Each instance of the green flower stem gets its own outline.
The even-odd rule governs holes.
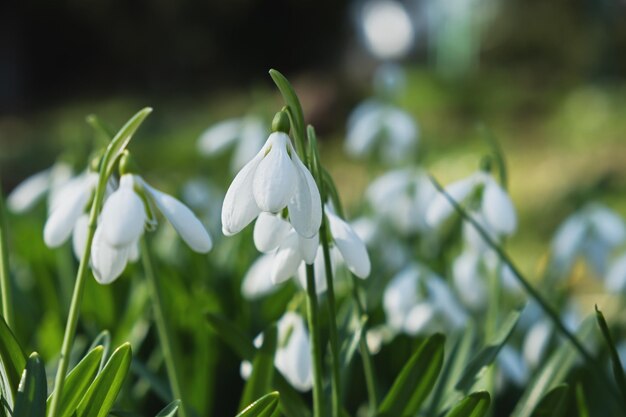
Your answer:
[[[3,195],[1,185],[0,187],[0,287],[2,303],[2,310],[3,316],[8,326],[12,328],[13,326],[13,312],[10,291],[10,279],[9,268],[8,243],[6,213]]]
[[[485,340],[488,341],[496,334],[498,327],[498,321],[499,307],[501,292],[500,274],[502,267],[502,263],[498,262],[495,269],[489,273],[488,279],[489,289],[489,298],[487,314],[485,326]],[[496,373],[496,363],[494,362],[489,368],[485,376],[486,390],[491,393],[495,393]],[[486,415],[489,416],[493,415],[493,409],[496,408],[492,405],[489,409]],[[495,395],[492,399],[492,404],[495,402]]]
[[[451,197],[438,182],[434,177],[430,176],[431,181],[438,191],[442,193],[448,201],[454,208],[464,221],[469,222],[489,246],[495,251],[502,262],[510,268],[515,277],[526,291],[538,304],[554,324],[558,330],[573,346],[590,366],[607,384],[607,386],[612,386],[612,382],[603,371],[603,367],[595,360],[593,356],[585,347],[575,334],[570,331],[563,323],[558,314],[544,298],[530,283],[522,274],[505,251],[492,239],[488,232]],[[610,390],[615,395],[614,390]]]
[[[181,406],[178,411],[181,417],[187,417],[186,404],[182,397],[182,392],[174,360],[174,351],[171,342],[171,331],[165,318],[161,292],[158,280],[154,272],[154,268],[145,236],[141,237],[141,253],[142,261],[151,299],[154,310],[154,316],[159,340],[163,354],[167,373],[174,399],[181,399]]]
[[[339,353],[339,341],[336,320],[336,306],[334,290],[334,284],[327,229],[326,218],[323,209],[322,222],[320,232],[320,238],[322,245],[326,275],[329,322],[330,332],[329,336],[331,353],[332,389],[331,397],[332,399],[332,417],[339,417],[341,413],[341,385]]]
[[[312,363],[313,363],[313,413],[314,417],[322,417],[324,413],[323,388],[322,381],[322,358],[319,323],[318,308],[318,303],[316,290],[314,266],[306,264],[307,293],[307,315],[310,334]]]
[[[378,407],[377,398],[374,369],[366,338],[367,322],[364,323],[359,342],[359,348],[363,363],[363,369],[365,377],[370,411],[370,415],[374,415]],[[358,292],[358,282],[354,274],[350,274],[352,281],[352,294],[358,311],[359,317],[364,317],[366,314],[365,309],[361,302]]]

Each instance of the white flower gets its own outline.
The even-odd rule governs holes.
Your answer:
[[[500,350],[497,357],[497,362],[500,367],[499,370],[503,380],[512,382],[515,386],[523,386],[527,381],[530,374],[527,363],[525,362],[523,357],[519,351],[509,345],[505,345]]]
[[[363,5],[360,18],[362,36],[365,44],[370,53],[375,57],[379,59],[397,59],[406,55],[414,44],[414,27],[408,12],[402,3],[396,1],[384,0],[370,0]]]
[[[70,180],[72,173],[72,168],[67,164],[63,162],[56,162],[53,166],[43,171],[37,173],[27,178],[14,189],[7,197],[7,205],[8,209],[15,213],[22,213],[29,210],[48,192],[49,211],[53,207],[55,198],[62,186]]]
[[[552,241],[552,265],[555,271],[564,276],[568,275],[576,259],[582,256],[594,269],[597,274],[603,276],[606,271],[608,258],[612,251],[626,240],[626,227],[622,218],[613,211],[602,205],[595,203],[590,203],[566,219],[559,227]]]
[[[256,222],[253,235],[256,248],[266,254],[255,261],[244,278],[242,286],[242,294],[249,299],[257,298],[274,291],[270,284],[279,284],[291,277],[296,277],[301,286],[306,289],[306,264],[314,264],[316,290],[318,294],[325,292],[327,288],[325,263],[322,247],[319,243],[319,238],[317,234],[310,239],[302,238],[289,223],[280,216],[267,213],[261,213]],[[326,213],[333,242],[330,249],[331,265],[333,273],[339,263],[344,263],[351,272],[363,279],[370,275],[371,265],[365,245],[348,224],[327,208]]]
[[[278,370],[292,386],[302,392],[306,392],[312,388],[313,381],[312,376],[312,368],[310,356],[310,345],[309,336],[303,318],[295,312],[287,311],[277,323],[277,332],[278,344],[274,359],[274,364]],[[249,361],[242,362],[240,370],[243,378],[246,379],[250,376],[253,369]],[[260,348],[263,342],[263,333],[255,338],[254,343],[257,348]]]
[[[626,252],[613,261],[610,266],[606,275],[605,286],[607,290],[613,293],[624,292],[626,289]]]
[[[99,178],[97,173],[93,172],[86,172],[70,180],[58,190],[57,195],[51,205],[50,214],[44,227],[44,240],[47,246],[53,248],[57,247],[64,243],[70,236],[80,218],[86,213],[88,203],[92,197]],[[84,237],[77,231],[74,236],[80,240]],[[86,230],[81,223],[80,230]]]
[[[161,192],[148,185],[140,176],[132,174],[125,174],[120,179],[120,184],[118,189],[110,195],[103,206],[92,247],[92,265],[96,279],[103,284],[109,283],[116,279],[123,271],[128,260],[136,259],[136,247],[147,223],[155,220],[148,215],[146,203],[151,213],[156,205],[159,209],[190,248],[199,253],[206,253],[212,248],[212,242],[210,236],[202,224],[188,207],[170,195]],[[144,200],[137,190],[143,191]]]
[[[415,154],[419,136],[419,128],[411,116],[399,108],[373,100],[368,100],[361,104],[353,111],[348,120],[347,133],[345,147],[347,153],[354,157],[363,157],[379,150],[383,161],[387,163],[396,163],[411,159]]]
[[[445,187],[446,193],[459,204],[463,204],[482,187],[482,192],[478,201],[479,208],[478,210],[489,230],[498,236],[511,236],[517,228],[517,219],[513,203],[506,192],[489,173],[477,172],[469,177],[455,182]],[[428,208],[426,215],[426,221],[433,228],[438,228],[450,218],[455,211],[452,205],[443,193],[438,193]]]
[[[233,118],[222,121],[212,126],[203,132],[198,140],[197,146],[199,151],[204,154],[210,156],[220,154],[230,147],[235,146],[235,150],[231,162],[231,168],[234,173],[242,168],[258,151],[262,146],[264,142],[266,133],[266,126],[261,118],[254,116],[248,116],[241,118]]]
[[[448,286],[439,278],[427,271],[420,265],[413,263],[402,270],[390,281],[383,295],[383,305],[389,327],[398,332],[402,332],[413,335],[431,331],[439,327],[445,327],[449,325],[456,327],[462,326],[466,321],[467,315],[459,306]]]
[[[318,232],[321,222],[321,201],[319,191],[311,174],[298,157],[289,139],[288,135],[282,132],[274,132],[269,137],[266,143],[253,159],[244,166],[234,179],[226,194],[222,210],[222,225],[223,233],[228,236],[238,233],[258,216],[262,212],[279,213],[287,206],[290,221],[297,233],[306,238],[311,238]]]
[[[429,229],[425,219],[427,210],[436,193],[436,189],[424,172],[419,169],[401,169],[387,172],[370,184],[366,192],[366,196],[370,205],[376,213],[392,224],[396,230],[403,234],[428,231]]]

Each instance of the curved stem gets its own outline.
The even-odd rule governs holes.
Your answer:
[[[332,386],[332,417],[339,417],[341,413],[341,381],[340,374],[338,333],[336,321],[336,307],[334,291],[334,284],[333,275],[326,225],[326,219],[323,212],[320,232],[320,236],[324,258],[326,276],[329,322],[330,330],[329,335],[331,354]]]
[[[359,342],[359,348],[363,363],[363,369],[365,377],[370,411],[370,415],[374,415],[378,407],[374,372],[373,365],[366,339],[367,322],[364,323]],[[365,309],[359,297],[357,279],[352,273],[351,275],[352,283],[352,292],[359,316],[362,317],[366,315]]]
[[[141,253],[142,261],[154,310],[154,315],[157,332],[163,355],[170,385],[174,399],[181,399],[181,405],[179,412],[182,417],[187,417],[186,403],[183,400],[176,366],[174,360],[174,351],[171,342],[171,332],[165,317],[161,293],[158,280],[154,272],[154,268],[145,236],[141,237]]]
[[[308,324],[311,337],[311,352],[313,367],[313,413],[314,417],[322,417],[324,413],[323,391],[322,378],[322,359],[320,333],[318,311],[318,305],[315,281],[314,266],[306,264],[307,294],[307,312]]]
[[[0,287],[2,303],[2,312],[7,325],[11,328],[13,328],[13,312],[10,291],[9,256],[8,258],[8,245],[7,226],[5,205],[1,185],[0,188]]]

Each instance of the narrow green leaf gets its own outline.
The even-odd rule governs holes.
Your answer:
[[[252,373],[246,383],[241,399],[239,410],[243,409],[244,407],[271,390],[272,379],[274,368],[274,355],[277,345],[277,330],[276,325],[271,325],[263,335],[263,343],[260,349],[258,350],[252,363],[253,368]]]
[[[236,417],[268,417],[273,416],[278,407],[279,401],[279,393],[275,391],[265,395],[252,403],[240,412]]]
[[[26,365],[27,360],[23,351],[15,337],[3,318],[0,315],[0,396],[5,399],[12,410],[15,404],[15,397],[21,377],[22,372]]]
[[[173,417],[176,413],[178,409],[181,404],[181,400],[174,400],[160,411],[155,417]]]
[[[566,384],[561,384],[549,391],[541,400],[530,417],[563,417],[567,411],[569,394],[569,386]]]
[[[485,391],[480,391],[471,394],[463,399],[445,415],[448,417],[481,417],[487,414],[491,401],[489,393]]]
[[[294,135],[296,138],[296,145],[298,153],[303,157],[305,156],[305,149],[301,149],[305,142],[305,127],[303,111],[301,104],[290,82],[278,71],[274,69],[270,69],[269,73],[282,95],[287,106]]]
[[[104,350],[103,346],[96,346],[80,361],[68,375],[65,381],[63,392],[58,412],[58,417],[68,417],[73,414],[97,374]],[[50,406],[52,395],[49,395],[47,402],[47,407]]]
[[[116,161],[128,145],[133,135],[148,115],[152,112],[152,108],[146,107],[135,114],[119,131],[111,141],[107,148],[103,161],[106,165],[104,168],[104,173],[106,174],[106,178],[109,178],[114,169]]]
[[[104,347],[103,350],[98,370],[98,373],[101,372],[105,364],[108,359],[108,356],[110,352],[111,340],[111,335],[108,330],[104,330],[100,333],[99,333],[93,341],[89,349],[90,351],[94,349],[98,346]]]
[[[45,417],[46,410],[47,383],[44,364],[37,352],[31,354],[27,361],[17,392],[13,412],[13,417]]]
[[[510,313],[500,327],[495,335],[488,341],[486,346],[470,361],[455,388],[464,393],[468,393],[474,385],[482,376],[488,367],[492,364],[512,333],[517,323],[521,312],[517,310]]]
[[[115,350],[102,371],[98,375],[83,398],[78,407],[77,412],[77,417],[105,417],[112,406],[121,388],[129,369],[132,356],[131,345],[127,343],[122,345]]]
[[[623,366],[616,348],[607,323],[602,313],[596,305],[595,308],[597,321],[602,333],[610,353],[613,373],[617,385],[619,389],[626,406],[626,379]]]
[[[578,410],[578,417],[589,417],[589,413],[587,404],[582,383],[579,381],[576,385],[576,402]]]
[[[415,415],[422,403],[435,385],[443,363],[445,337],[440,334],[435,334],[424,341],[413,355],[397,377],[392,387],[379,407],[378,416],[383,417],[402,417]]]
[[[511,415],[513,417],[530,417],[543,395],[553,388],[559,385],[563,381],[578,358],[578,353],[575,347],[569,344],[563,344],[553,353],[543,367],[539,370],[528,384],[528,388],[521,397]],[[585,340],[589,338],[592,332],[594,320],[589,316],[580,326],[577,335],[581,340]]]
[[[207,312],[206,317],[210,327],[243,359],[252,360],[255,354],[255,349],[249,338],[233,323],[221,315]]]

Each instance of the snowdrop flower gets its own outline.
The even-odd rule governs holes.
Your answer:
[[[367,100],[361,104],[353,111],[348,120],[347,133],[345,147],[347,153],[354,157],[360,158],[379,151],[383,161],[387,163],[396,163],[404,161],[415,155],[419,137],[419,128],[411,116],[397,107],[374,100]]]
[[[198,140],[197,145],[199,151],[208,156],[218,155],[226,151],[227,148],[235,146],[235,150],[231,162],[231,171],[236,172],[244,166],[258,151],[263,145],[266,133],[266,126],[261,118],[254,116],[245,116],[247,117],[227,119],[212,126],[203,132]]]
[[[136,259],[138,255],[137,244],[147,225],[152,227],[156,224],[152,214],[154,207],[158,208],[191,249],[200,253],[206,253],[212,248],[212,242],[210,236],[202,224],[188,207],[170,195],[161,192],[148,185],[140,176],[129,173],[121,175],[119,188],[111,194],[104,204],[94,238],[91,255],[92,267],[97,281],[102,284],[112,283],[124,270],[127,262]]]
[[[606,289],[611,292],[616,293],[624,292],[626,289],[626,252],[614,260],[609,267],[608,271],[606,275],[605,284]]]
[[[497,362],[499,366],[499,389],[501,389],[505,386],[506,382],[510,382],[519,387],[524,385],[528,380],[530,373],[528,366],[520,352],[516,349],[509,345],[505,345],[500,350],[497,357]]]
[[[7,205],[8,209],[15,213],[22,213],[30,210],[48,192],[48,207],[50,211],[54,205],[54,201],[58,202],[58,191],[70,180],[72,173],[72,169],[70,165],[64,162],[56,162],[53,166],[43,171],[37,173],[27,178],[14,189],[7,197]]]
[[[491,175],[483,171],[479,171],[471,176],[448,185],[445,190],[450,197],[460,204],[477,204],[479,214],[483,216],[483,220],[489,231],[493,232],[497,236],[508,236],[514,233],[517,225],[517,217],[512,201],[506,192]],[[455,209],[443,193],[438,193],[428,208],[426,215],[426,221],[433,228],[439,228],[455,213]],[[472,199],[482,190],[476,200]]]
[[[414,28],[410,17],[405,7],[400,2],[388,0],[370,0],[363,5],[360,18],[362,36],[365,44],[370,53],[375,57],[379,59],[397,59],[406,55],[413,45],[414,39]]]
[[[439,278],[435,276],[419,264],[413,263],[398,273],[389,283],[383,294],[383,305],[389,327],[396,331],[413,335],[432,331],[437,328],[446,326],[461,327],[466,321],[467,315],[458,305],[448,286]]]
[[[366,196],[370,205],[376,213],[392,224],[397,231],[404,233],[427,232],[429,228],[425,219],[427,210],[436,193],[436,189],[422,169],[402,169],[388,172],[379,177],[370,184],[366,192]]]
[[[82,242],[86,241],[87,229],[87,214],[88,204],[92,198],[99,179],[98,173],[88,170],[65,183],[56,193],[51,205],[49,216],[44,227],[44,241],[48,247],[53,248],[60,246],[73,234],[75,248]],[[75,255],[80,258],[81,252],[75,251]]]
[[[559,227],[552,241],[552,267],[564,276],[568,275],[574,263],[579,257],[583,257],[593,268],[598,275],[604,275],[607,267],[607,260],[612,251],[626,240],[626,227],[622,218],[613,211],[602,205],[595,203],[590,203],[566,219]]]
[[[278,370],[292,386],[302,392],[309,391],[312,387],[313,382],[312,375],[312,366],[310,356],[310,345],[309,336],[303,318],[295,312],[287,311],[277,323],[277,330],[278,344],[274,359],[274,365]],[[250,362],[244,361],[241,365],[240,371],[244,379],[249,378],[253,369]],[[263,333],[255,338],[254,343],[257,348],[261,348],[263,341]]]
[[[313,238],[318,231],[321,224],[321,200],[318,188],[311,174],[299,158],[286,132],[278,130],[271,134],[262,148],[251,161],[247,163],[235,177],[226,194],[222,209],[222,230],[227,237],[236,234],[249,224],[262,212],[280,213],[287,207],[289,220],[298,234],[305,238]]]
[[[274,284],[279,284],[291,277],[295,277],[303,288],[306,288],[306,264],[314,265],[316,285],[316,291],[320,294],[326,291],[327,287],[325,262],[322,247],[319,243],[319,237],[317,233],[311,240],[301,237],[290,224],[280,216],[267,213],[261,213],[256,221],[253,236],[256,247],[265,254],[253,264],[244,278],[242,286],[242,293],[246,298],[253,299],[273,291],[269,283]],[[348,269],[358,277],[363,279],[367,277],[371,270],[371,263],[365,245],[350,226],[327,207],[326,215],[332,240],[330,249],[331,265],[334,271],[338,264],[345,264]]]

